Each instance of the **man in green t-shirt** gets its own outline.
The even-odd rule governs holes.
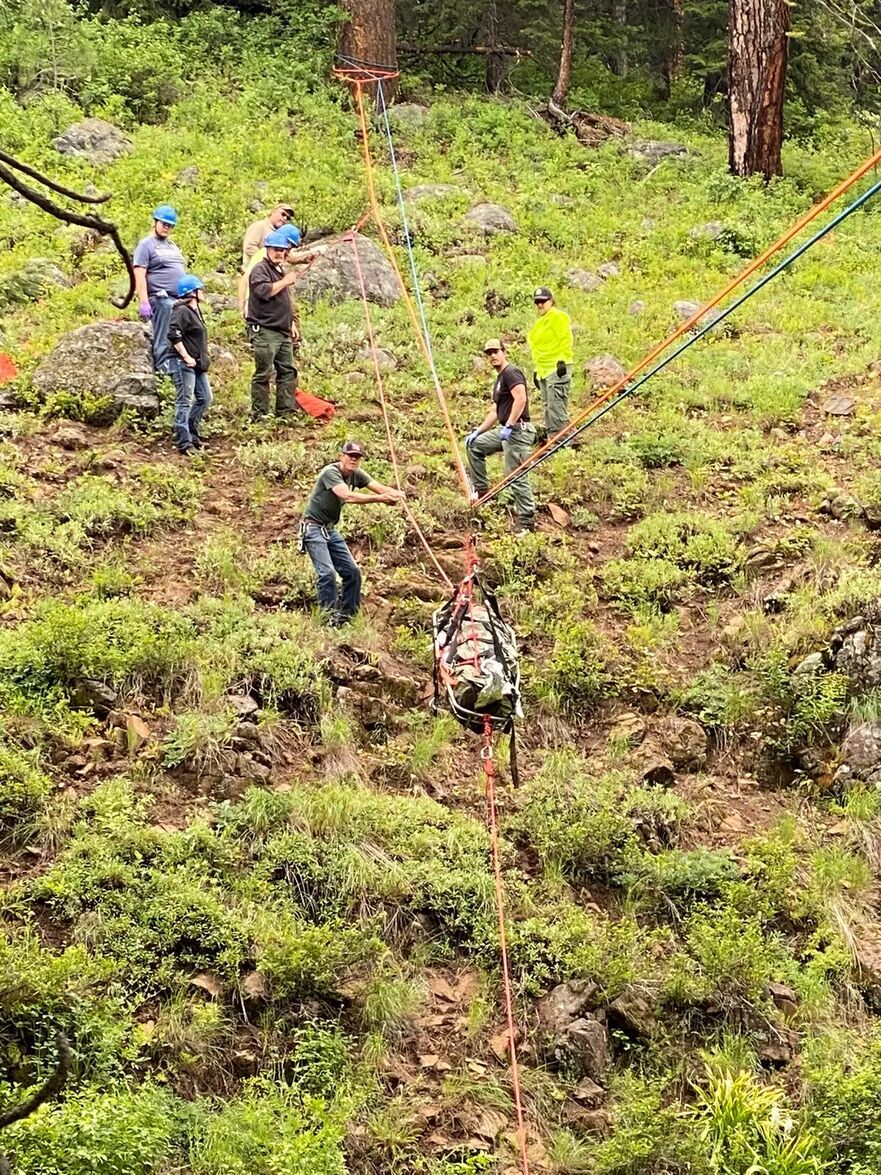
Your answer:
[[[344,443],[339,461],[325,466],[318,476],[304,510],[300,533],[301,549],[309,554],[316,572],[318,604],[333,626],[338,627],[352,619],[360,609],[361,587],[361,572],[345,541],[336,528],[344,504],[395,503],[404,499],[403,492],[374,481],[360,466],[363,450],[358,442],[349,440]],[[337,574],[342,582],[342,599],[338,600]]]

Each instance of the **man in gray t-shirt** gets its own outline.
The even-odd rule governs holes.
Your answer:
[[[373,503],[391,504],[403,500],[403,492],[376,482],[359,467],[364,451],[357,442],[349,440],[344,444],[339,462],[328,465],[321,470],[305,507],[300,532],[302,549],[309,554],[316,572],[318,604],[333,626],[337,627],[350,621],[360,609],[361,573],[345,541],[336,529],[344,503],[366,504]],[[337,574],[342,582],[342,600],[338,601]]]
[[[174,300],[177,295],[178,284],[186,273],[184,258],[179,248],[169,237],[177,222],[177,214],[173,206],[162,204],[153,212],[153,232],[138,242],[133,257],[136,293],[139,300],[139,313],[144,320],[152,320],[154,366],[157,372],[168,375],[171,355],[167,335]]]

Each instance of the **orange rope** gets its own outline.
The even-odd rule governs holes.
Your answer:
[[[369,148],[369,136],[363,98],[363,82],[357,78],[353,81],[361,133],[362,156],[364,161],[369,198],[374,220],[388,258],[394,270],[403,295],[406,308],[433,379],[435,390],[443,415],[457,470],[466,498],[470,504],[473,499],[473,491],[459,449],[458,442],[443,389],[436,374],[431,354],[423,336],[411,295],[399,267],[382,217],[376,192],[372,161]]]
[[[492,740],[492,719],[487,715],[484,728],[484,747],[481,755],[486,781],[487,822],[490,835],[494,877],[495,897],[498,919],[504,1000],[507,1025],[512,1083],[522,1175],[529,1175],[529,1164],[519,1067],[516,1046],[516,1029],[514,1019],[512,989],[507,953],[504,892],[502,883],[498,826],[495,796],[495,777]]]
[[[348,237],[351,243],[354,261],[365,317],[371,354],[373,361],[377,387],[380,400],[390,456],[397,488],[403,492],[402,484],[395,446],[389,418],[387,403],[365,284],[358,251],[354,230]],[[406,501],[402,501],[401,505],[410,524],[448,589],[453,590],[454,585],[441,566]]]
[[[773,244],[730,281],[710,300],[653,349],[612,387],[602,393],[561,430],[549,439],[516,468],[507,474],[481,496],[475,504],[479,507],[531,467],[533,463],[557,442],[600,407],[619,393],[636,376],[702,319],[704,315],[741,284],[813,220],[873,167],[881,163],[881,149],[843,181],[818,204],[812,207]]]

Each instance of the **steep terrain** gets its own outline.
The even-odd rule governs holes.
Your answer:
[[[267,91],[256,83],[222,107],[202,88],[172,107],[163,126],[127,126],[133,149],[105,167],[62,156],[50,143],[79,113],[59,96],[1,112],[12,146],[65,182],[111,189],[110,212],[132,243],[158,200],[173,199],[181,216],[177,239],[211,292],[210,336],[229,353],[216,368],[208,454],[186,464],[171,449],[169,388],[152,423],[126,411],[108,427],[106,398],[46,389],[46,355],[69,330],[114,316],[106,297],[119,281],[116,255],[7,196],[0,200],[2,345],[21,373],[0,390],[0,830],[4,843],[0,993],[0,1097],[10,1105],[51,1068],[56,1030],[70,1034],[76,1062],[66,1097],[2,1135],[20,1173],[471,1173],[518,1168],[478,740],[430,710],[430,614],[445,594],[401,513],[386,508],[348,509],[344,527],[366,571],[366,613],[349,629],[328,632],[311,616],[312,570],[294,548],[299,508],[316,471],[350,434],[366,442],[374,475],[391,478],[359,301],[305,303],[302,384],[339,405],[333,424],[247,425],[248,355],[232,299],[239,240],[253,202],[289,193],[309,228],[343,232],[366,208],[354,116],[342,92],[315,86],[289,124],[267,119]],[[881,1156],[881,929],[878,908],[881,653],[877,652],[881,335],[876,308],[880,212],[870,204],[677,364],[538,473],[539,532],[515,539],[502,506],[480,515],[480,559],[520,637],[526,695],[518,791],[509,786],[504,738],[498,747],[504,871],[532,1169],[537,1172],[872,1172]],[[534,285],[547,282],[577,323],[577,403],[619,363],[631,364],[678,321],[676,302],[704,300],[858,162],[868,145],[847,127],[821,148],[788,147],[786,178],[766,188],[729,179],[722,139],[699,129],[644,125],[594,151],[556,136],[518,104],[440,98],[396,116],[396,142],[407,187],[409,211],[441,378],[460,432],[478,419],[492,382],[481,343],[500,334],[523,363]],[[372,307],[411,505],[453,579],[470,516],[458,492],[441,417],[403,305]],[[480,201],[505,207],[516,231],[485,235],[465,215]],[[389,167],[379,163],[385,218],[402,240]],[[633,144],[669,138],[688,149],[662,158]]]

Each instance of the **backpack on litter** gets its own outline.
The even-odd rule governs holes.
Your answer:
[[[451,711],[465,727],[482,734],[489,723],[492,730],[510,733],[512,774],[516,779],[516,755],[514,739],[514,720],[522,715],[520,696],[520,680],[516,639],[513,629],[502,619],[495,596],[482,585],[475,570],[462,582],[447,602],[433,615],[435,666],[434,677],[436,706],[443,691]]]

